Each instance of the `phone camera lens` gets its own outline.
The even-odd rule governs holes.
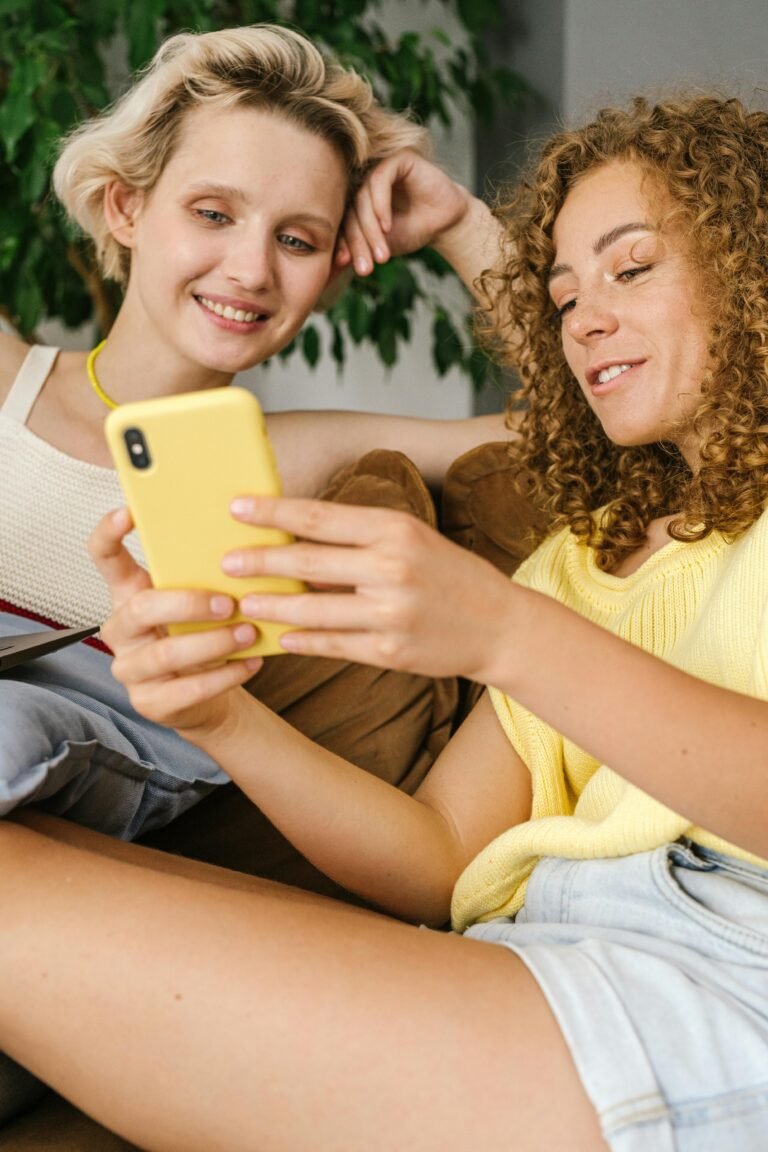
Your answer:
[[[132,466],[141,470],[148,468],[151,463],[151,459],[145,439],[140,429],[134,427],[126,429],[124,433],[124,439]]]

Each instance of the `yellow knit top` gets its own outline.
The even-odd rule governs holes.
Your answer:
[[[741,538],[730,544],[718,532],[696,543],[669,542],[626,578],[600,571],[592,549],[581,543],[566,529],[544,542],[518,570],[514,580],[554,598],[600,626],[702,680],[762,699],[768,699],[768,510]],[[527,880],[538,858],[546,856],[581,859],[623,856],[646,851],[684,835],[699,844],[768,868],[768,863],[695,826],[617,775],[503,693],[491,688],[491,699],[506,733],[533,776],[532,819],[500,835],[472,861],[457,881],[452,902],[452,926],[461,932],[474,922],[515,914],[523,904]]]

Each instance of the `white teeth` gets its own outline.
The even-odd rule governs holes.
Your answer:
[[[245,311],[241,309],[235,309],[228,305],[224,306],[205,297],[200,296],[196,297],[205,308],[226,319],[249,323],[259,318],[261,314],[250,311]]]
[[[619,365],[613,365],[601,371],[598,375],[597,379],[599,383],[605,383],[615,378],[632,367],[630,364],[623,364]]]

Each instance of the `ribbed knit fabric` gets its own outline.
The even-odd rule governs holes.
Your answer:
[[[108,591],[87,553],[86,543],[91,530],[105,513],[126,503],[114,471],[67,456],[0,411],[0,599],[68,627],[86,626],[103,622],[111,612]],[[140,563],[144,563],[138,540],[132,533],[127,546]]]
[[[516,572],[515,581],[552,597],[602,627],[700,679],[764,700],[768,697],[768,511],[740,539],[729,545],[719,533],[692,544],[671,541],[626,578],[603,573],[595,563],[594,552],[565,530],[544,543]],[[545,856],[575,859],[614,857],[645,851],[685,835],[699,844],[767,867],[768,863],[694,826],[582,751],[510,698],[492,688],[490,696],[508,738],[531,771],[533,782],[532,819],[500,835],[471,863],[458,880],[452,901],[453,928],[461,932],[474,922],[517,913],[524,901],[526,882],[538,858]]]

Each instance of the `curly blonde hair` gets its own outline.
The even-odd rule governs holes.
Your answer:
[[[78,126],[63,140],[53,177],[55,192],[69,214],[93,241],[103,275],[124,283],[129,269],[128,254],[110,233],[103,211],[104,189],[114,179],[131,188],[150,194],[175,149],[186,112],[197,107],[253,107],[278,113],[329,142],[340,153],[348,173],[350,197],[359,186],[372,165],[406,146],[426,155],[430,149],[427,131],[403,114],[391,112],[378,103],[367,80],[326,56],[304,36],[284,26],[261,24],[204,33],[183,32],[166,39],[142,75],[115,104],[96,117]]]
[[[516,368],[522,383],[522,438],[514,453],[528,478],[530,496],[543,512],[548,532],[567,526],[579,537],[595,547],[599,566],[607,571],[643,543],[650,520],[661,515],[675,515],[668,532],[675,540],[700,540],[716,529],[732,539],[748,528],[764,510],[768,489],[768,113],[748,110],[739,99],[698,94],[653,104],[638,96],[627,109],[607,108],[582,130],[559,132],[548,142],[531,177],[497,207],[509,256],[502,269],[485,273],[481,282],[494,307],[479,324],[502,357]],[[693,474],[672,443],[625,447],[611,443],[573,380],[563,353],[560,330],[548,292],[548,273],[553,261],[552,227],[570,189],[585,175],[612,161],[634,162],[649,174],[672,208],[663,220],[685,228],[689,256],[710,319],[710,363],[691,425],[700,442],[700,467]],[[593,512],[605,505],[599,524]]]

